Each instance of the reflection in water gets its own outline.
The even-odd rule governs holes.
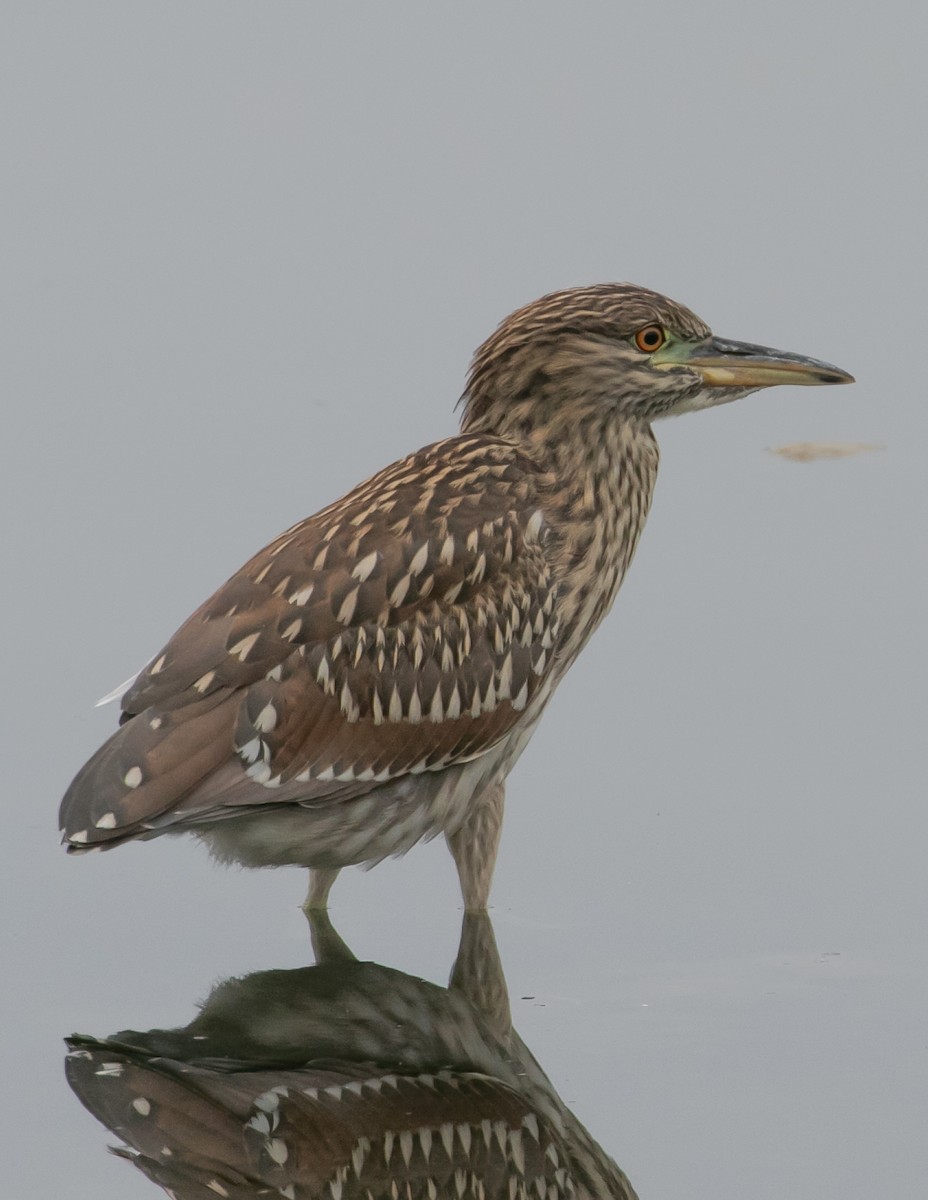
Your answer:
[[[106,1040],[73,1037],[66,1066],[69,1083],[83,1104],[129,1147],[117,1151],[178,1200],[283,1196],[294,1200],[427,1200],[557,1200],[561,1197],[614,1197],[633,1200],[636,1195],[625,1176],[573,1116],[510,1024],[508,996],[489,919],[485,914],[465,916],[458,955],[447,990],[381,965],[356,961],[322,912],[310,917],[317,966],[302,969],[258,972],[217,985],[197,1018],[182,1030],[123,1031]]]

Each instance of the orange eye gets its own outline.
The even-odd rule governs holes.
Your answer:
[[[659,349],[666,342],[666,335],[663,329],[657,325],[649,325],[636,332],[634,339],[637,348],[644,353],[651,353]]]

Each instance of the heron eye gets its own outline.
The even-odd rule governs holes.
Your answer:
[[[659,325],[649,325],[636,332],[634,339],[637,348],[644,353],[651,353],[659,349],[666,341],[666,333]]]

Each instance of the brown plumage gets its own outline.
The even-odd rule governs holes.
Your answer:
[[[637,1200],[629,1180],[563,1101],[511,1023],[507,989],[488,914],[465,914],[456,963],[447,989],[373,962],[357,962],[323,914],[311,914],[317,966],[259,972],[217,984],[194,1020],[183,1029],[125,1030],[103,1040],[74,1036],[66,1064],[67,1080],[83,1105],[127,1146],[116,1151],[177,1200],[282,1196],[298,1200],[615,1200]]]
[[[498,837],[502,784],[559,680],[610,606],[631,560],[647,515],[659,459],[650,423],[659,417],[721,403],[774,383],[847,382],[850,377],[825,363],[718,339],[686,308],[632,285],[602,285],[553,294],[514,313],[476,353],[465,394],[461,433],[389,466],[332,505],[288,530],[251,560],[188,620],[129,688],[122,700],[122,726],[77,775],[62,804],[61,822],[69,849],[80,850],[192,828],[220,855],[253,865],[303,864],[322,872],[311,895],[322,904],[337,869],[403,852],[420,839],[444,832],[456,857],[467,907],[485,905]]]

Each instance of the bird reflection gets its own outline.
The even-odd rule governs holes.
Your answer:
[[[69,1083],[84,1106],[126,1144],[115,1150],[176,1200],[281,1196],[296,1200],[546,1200],[610,1197],[633,1200],[636,1194],[625,1176],[563,1103],[511,1024],[508,995],[490,921],[486,914],[466,914],[448,989],[381,965],[356,960],[322,911],[309,916],[317,965],[307,968],[258,972],[217,984],[196,1019],[180,1030],[124,1031],[102,1041],[81,1035],[70,1038],[66,1069]]]

